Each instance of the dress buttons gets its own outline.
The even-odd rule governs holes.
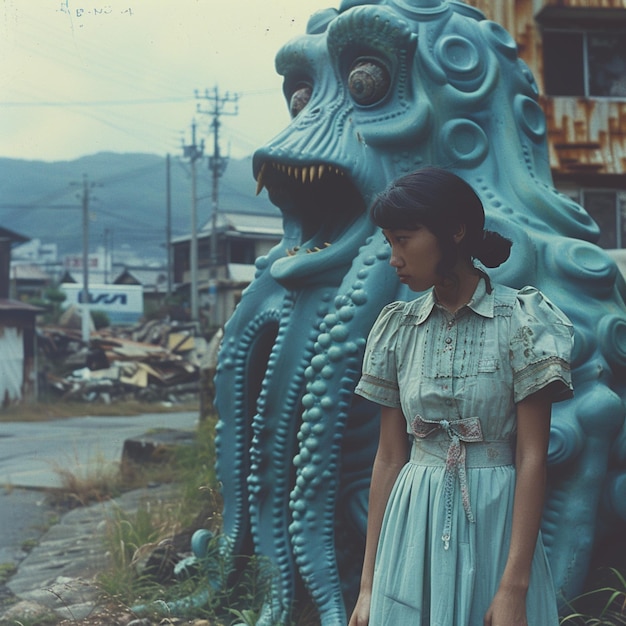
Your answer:
[[[447,344],[451,344],[452,342],[452,338],[450,337],[446,337],[445,342]]]

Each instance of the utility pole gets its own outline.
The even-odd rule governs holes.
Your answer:
[[[108,284],[109,280],[109,266],[112,270],[112,265],[110,261],[110,232],[111,232],[109,228],[105,228],[104,231],[104,284]]]
[[[209,291],[209,300],[212,325],[215,327],[219,325],[219,320],[217,314],[217,288],[218,244],[217,233],[219,189],[218,182],[225,170],[228,162],[228,158],[221,157],[219,143],[220,115],[238,115],[238,94],[230,95],[227,91],[224,96],[220,97],[218,89],[216,86],[212,92],[205,90],[204,99],[210,103],[209,110],[201,110],[198,106],[198,112],[212,115],[212,121],[211,125],[214,141],[213,154],[209,159],[209,168],[212,174],[212,215]],[[235,105],[230,111],[226,111],[226,105]],[[196,91],[196,97],[199,97]]]
[[[197,226],[197,190],[196,169],[195,164],[197,160],[203,158],[204,144],[203,139],[198,146],[196,143],[196,125],[195,120],[192,123],[192,143],[189,145],[183,145],[183,151],[184,157],[190,159],[192,183],[191,204],[191,224],[190,263],[191,317],[192,321],[197,323],[199,319],[198,292],[198,249]]]
[[[172,295],[172,257],[171,234],[171,160],[169,152],[166,157],[166,240],[167,260],[166,281],[167,289],[166,294],[168,298]]]
[[[83,281],[82,302],[81,313],[82,311],[81,323],[82,339],[89,349],[90,333],[90,310],[89,305],[90,301],[88,288],[89,280],[89,228],[88,230],[89,214],[90,186],[86,173],[83,177],[82,210],[82,249]]]

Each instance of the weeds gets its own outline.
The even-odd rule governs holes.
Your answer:
[[[0,585],[5,584],[12,576],[16,571],[16,565],[11,562],[6,563],[0,563]]]
[[[626,626],[626,578],[616,569],[611,567],[608,571],[611,579],[615,579],[614,583],[585,593],[573,600],[571,604],[573,612],[563,617],[560,622],[561,626]],[[577,606],[589,607],[585,610],[575,610]]]
[[[105,462],[102,458],[96,458],[80,475],[61,467],[52,468],[61,481],[61,488],[50,490],[49,497],[51,504],[65,508],[73,508],[107,500],[119,495],[122,490],[122,478],[118,465]]]
[[[216,531],[221,525],[221,504],[215,488],[216,480],[214,469],[213,431],[215,419],[202,421],[198,428],[193,445],[179,446],[163,465],[127,465],[123,467],[124,483],[132,482],[135,486],[149,478],[154,479],[156,474],[176,483],[176,498],[158,505],[143,503],[134,514],[129,514],[118,509],[107,523],[106,540],[106,549],[110,557],[111,567],[106,571],[101,573],[98,580],[100,587],[109,596],[130,605],[139,601],[153,602],[164,599],[164,590],[159,580],[158,572],[146,573],[146,560],[157,549],[168,557],[167,543],[178,535],[182,536],[183,550],[189,550],[191,533],[201,526]],[[197,594],[203,583],[200,577],[193,578],[168,590],[168,596],[182,594]]]
[[[150,575],[141,573],[141,562],[164,539],[179,531],[181,526],[179,521],[178,504],[167,504],[151,505],[143,503],[134,514],[129,514],[119,509],[115,510],[113,515],[107,522],[105,543],[111,566],[98,576],[98,585],[108,595],[130,605],[140,598],[158,591],[159,583]]]
[[[264,602],[270,595],[271,587],[275,580],[274,572],[265,559],[253,556],[233,560],[231,555],[223,551],[221,539],[217,536],[208,546],[206,556],[202,559],[197,572],[192,576],[169,587],[161,588],[159,597],[152,598],[152,605],[162,610],[155,613],[161,617],[166,617],[173,613],[180,617],[189,618],[202,618],[214,623],[227,625],[239,620],[250,624],[253,616],[259,616]]]

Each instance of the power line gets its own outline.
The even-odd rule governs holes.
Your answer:
[[[10,209],[21,210],[37,210],[41,209],[46,210],[55,210],[60,209],[64,210],[71,209],[78,209],[81,207],[77,204],[71,205],[45,205],[23,204],[12,204],[8,203],[6,204],[0,204],[0,209],[4,209],[6,210]]]
[[[0,106],[7,107],[75,107],[126,106],[167,104],[189,102],[194,99],[183,95],[179,97],[155,98],[116,100],[73,101],[41,101],[37,102],[29,101],[0,101]]]

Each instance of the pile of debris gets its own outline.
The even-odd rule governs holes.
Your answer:
[[[83,342],[79,328],[44,326],[38,330],[38,346],[46,364],[42,373],[42,383],[64,399],[109,403],[116,400],[133,399],[144,401],[164,401],[179,403],[198,395],[201,369],[212,368],[220,333],[210,342],[198,335],[195,324],[153,320],[131,327],[113,327],[91,332],[89,344]]]

